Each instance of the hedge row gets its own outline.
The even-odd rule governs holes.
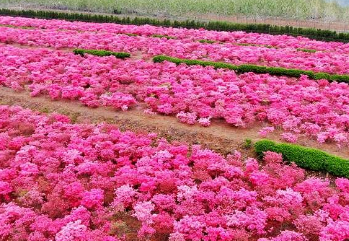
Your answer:
[[[288,162],[294,162],[298,166],[309,170],[327,172],[331,174],[336,176],[349,178],[349,160],[343,159],[339,157],[331,155],[327,153],[320,150],[304,147],[292,144],[280,143],[276,143],[272,141],[268,140],[262,140],[255,143],[255,150],[259,157],[263,157],[263,153],[267,151],[271,151],[276,152],[282,154],[284,159]]]
[[[96,50],[78,49],[74,49],[73,53],[79,55],[83,56],[85,54],[89,54],[99,56],[114,56],[117,58],[124,59],[130,57],[130,55],[129,53],[121,52],[114,52],[103,50]]]
[[[310,53],[314,53],[318,51],[314,49],[307,49],[301,48],[297,48],[297,51],[305,52]]]
[[[278,47],[270,45],[261,44],[243,43],[230,43],[233,44],[241,46],[251,46],[262,47],[271,48],[275,48],[277,49]],[[215,41],[213,40],[202,39],[198,41],[201,43],[205,43],[209,44],[218,43],[226,43],[224,42]],[[295,50],[303,52],[314,53],[318,51],[314,49],[310,49],[298,48]]]
[[[151,36],[151,37],[160,38],[173,39],[177,39],[174,37],[166,35],[154,34],[152,35]]]
[[[182,27],[195,29],[204,28],[209,30],[226,31],[241,31],[273,34],[277,35],[284,34],[295,36],[302,36],[317,40],[328,41],[332,41],[349,42],[349,33],[338,33],[334,31],[325,30],[308,28],[298,28],[290,26],[278,26],[267,24],[245,24],[217,21],[213,21],[207,22],[190,20],[182,21],[174,21],[165,19],[163,20],[152,18],[137,18],[121,17],[110,15],[90,14],[59,12],[39,10],[40,11],[32,10],[22,10],[0,9],[0,15],[31,17],[50,19],[62,19],[72,21],[80,20],[80,21],[113,23],[141,25],[148,24],[156,26],[175,27]]]
[[[297,69],[289,69],[277,67],[272,67],[253,65],[246,64],[237,66],[232,64],[221,62],[215,62],[198,60],[184,59],[176,58],[162,55],[158,55],[153,58],[153,62],[160,62],[167,61],[179,64],[183,63],[189,65],[213,66],[215,68],[224,68],[236,71],[240,73],[250,72],[259,73],[267,73],[273,75],[280,75],[299,78],[302,75],[306,75],[310,78],[317,80],[321,79],[325,79],[329,81],[333,81],[349,83],[349,75],[341,75],[318,72],[309,71]]]

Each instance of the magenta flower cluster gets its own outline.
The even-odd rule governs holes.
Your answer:
[[[0,106],[0,240],[24,240],[35,241],[54,240],[60,241],[81,240],[112,241],[128,239],[121,232],[124,220],[118,214],[123,213],[139,223],[138,239],[146,238],[162,235],[172,241],[198,240],[254,240],[265,241],[298,240],[343,241],[349,239],[349,180],[340,177],[333,183],[325,179],[311,177],[307,178],[303,170],[294,166],[283,165],[281,155],[270,152],[266,153],[262,167],[254,158],[242,159],[238,151],[225,157],[196,145],[190,146],[178,143],[169,143],[162,139],[157,139],[155,134],[140,135],[130,132],[121,132],[113,126],[105,124],[71,124],[68,117],[56,114],[46,116],[18,107]]]

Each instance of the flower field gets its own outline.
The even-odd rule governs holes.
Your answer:
[[[289,78],[250,73],[238,75],[233,71],[220,69],[215,71],[212,67],[190,66],[183,65],[178,67],[172,63],[154,63],[142,60],[121,60],[114,57],[99,57],[93,56],[83,57],[67,52],[58,52],[53,50],[20,48],[9,46],[0,46],[1,51],[0,55],[1,73],[0,84],[19,91],[27,88],[31,92],[31,96],[46,95],[53,100],[63,99],[70,100],[78,100],[89,107],[108,106],[126,111],[130,108],[143,107],[146,114],[161,114],[178,116],[179,121],[190,124],[198,123],[204,126],[209,126],[212,119],[223,119],[231,125],[245,128],[261,122],[267,123],[272,126],[261,130],[261,136],[266,137],[267,131],[276,128],[280,128],[284,131],[283,140],[296,143],[298,136],[308,136],[315,139],[319,142],[332,141],[341,146],[347,146],[348,142],[349,112],[349,85],[344,83],[329,82],[325,80],[313,81],[304,76],[297,80]]]
[[[92,113],[97,108],[115,112],[137,110],[144,116],[168,116],[178,120],[178,124],[214,131],[217,126],[245,131],[258,129],[254,142],[278,134],[279,141],[307,145],[299,139],[317,142],[317,146],[328,145],[344,158],[339,158],[311,149],[304,149],[292,144],[273,144],[273,150],[253,151],[253,142],[242,135],[238,137],[245,144],[241,150],[231,150],[230,154],[224,155],[194,143],[185,143],[163,138],[157,133],[146,130],[141,134],[130,130],[122,131],[116,126],[106,122],[92,124],[88,120],[78,121],[62,114],[54,113],[45,114],[18,106],[14,103],[0,105],[0,228],[0,240],[29,241],[55,240],[60,241],[98,240],[103,241],[129,240],[212,241],[220,240],[257,241],[349,241],[349,186],[347,161],[349,141],[349,44],[334,42],[323,42],[300,37],[239,32],[224,32],[178,28],[77,22],[9,17],[0,17],[0,88],[10,92],[24,93],[28,99],[43,98],[48,102],[70,103],[77,106],[83,105]],[[156,60],[158,54],[190,61],[201,60],[190,64]],[[272,70],[265,74],[252,66],[267,67]],[[230,67],[229,63],[246,69],[244,72]],[[207,62],[221,64],[217,68]]]
[[[177,35],[187,35],[192,33],[185,31],[171,35],[156,35],[166,37],[158,37],[138,35],[134,36],[130,36],[129,31],[136,32],[136,26],[132,26],[129,30],[124,27],[117,31],[126,31],[126,34],[117,34],[105,28],[105,31],[82,31],[79,29],[62,31],[61,27],[58,22],[56,27],[49,25],[48,29],[34,28],[36,29],[1,27],[0,38],[0,42],[22,44],[39,47],[68,48],[102,49],[120,52],[126,52],[135,53],[140,52],[147,57],[163,54],[181,58],[200,59],[218,61],[223,61],[236,64],[255,64],[266,66],[292,68],[331,73],[348,73],[349,65],[348,47],[344,44],[326,47],[327,43],[318,44],[316,40],[313,47],[323,50],[313,53],[299,51],[296,49],[309,48],[313,46],[312,41],[305,41],[305,44],[294,43],[295,41],[300,42],[295,37],[290,41],[297,47],[290,47],[281,39],[274,40],[274,36],[269,36],[258,41],[255,46],[253,34],[249,34],[245,37],[247,46],[240,46],[230,41],[224,44],[216,43],[209,44],[196,41],[190,38],[177,39]],[[268,45],[264,46],[260,46],[259,41],[265,43],[265,41],[271,42],[275,41],[280,42],[281,48],[270,48]],[[153,27],[149,30],[140,28],[141,33],[152,31]],[[230,39],[229,33],[224,39]],[[204,40],[211,35],[204,35]],[[4,21],[6,24],[12,21]],[[239,35],[234,37],[240,39]]]
[[[105,124],[94,125],[88,124],[71,124],[68,117],[56,114],[46,116],[18,107],[1,106],[0,122],[1,138],[0,155],[1,159],[0,180],[0,196],[2,204],[0,208],[1,240],[110,240],[122,240],[121,230],[125,229],[125,221],[118,216],[119,213],[132,210],[131,218],[135,219],[140,227],[138,233],[138,239],[159,235],[175,240],[305,240],[318,237],[322,240],[343,240],[349,237],[348,201],[349,197],[349,180],[342,178],[335,179],[335,186],[330,185],[329,181],[306,177],[303,170],[294,166],[283,165],[281,155],[272,152],[266,153],[264,159],[265,165],[260,166],[255,158],[241,159],[241,154],[237,151],[225,158],[218,154],[198,146],[190,147],[184,144],[171,144],[162,139],[158,140],[155,134],[140,135],[130,132],[120,132],[115,127]]]

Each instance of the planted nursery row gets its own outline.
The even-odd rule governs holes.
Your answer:
[[[116,34],[126,34],[130,36],[140,36],[166,37],[180,39],[188,39],[207,43],[224,42],[229,42],[243,45],[247,44],[248,45],[263,46],[272,48],[294,48],[300,50],[306,50],[327,51],[345,53],[349,53],[349,45],[337,42],[328,42],[316,41],[300,37],[293,37],[285,35],[273,35],[253,33],[248,33],[239,31],[235,32],[211,31],[200,29],[190,29],[159,27],[147,25],[132,25],[110,24],[112,23],[104,24],[81,22],[73,22],[58,20],[32,19],[28,18],[18,18],[8,17],[0,17],[0,25],[29,28],[53,29],[66,30],[76,30],[90,32],[106,32]]]
[[[290,69],[274,67],[270,67],[254,65],[235,65],[227,63],[221,62],[204,61],[200,60],[185,59],[175,58],[170,56],[158,55],[153,58],[153,61],[157,63],[167,61],[177,64],[181,64],[183,63],[187,65],[200,65],[205,67],[207,66],[211,66],[215,68],[223,68],[233,70],[239,73],[253,72],[254,73],[267,73],[273,75],[280,75],[292,77],[296,77],[298,78],[304,75],[308,76],[308,77],[316,80],[325,79],[331,81],[349,83],[349,75],[340,75],[324,73],[318,73],[310,71],[306,71],[298,69]]]
[[[349,73],[349,56],[348,52],[343,53],[326,51],[311,53],[299,51],[295,48],[271,48],[256,46],[241,46],[233,43],[219,44],[208,44],[202,43],[188,39],[178,39],[156,38],[149,36],[128,36],[125,34],[115,34],[107,32],[83,32],[76,30],[62,31],[58,29],[26,29],[1,27],[0,36],[0,42],[10,44],[20,44],[41,47],[66,48],[99,49],[116,52],[125,52],[142,54],[144,59],[158,55],[165,55],[179,58],[194,59],[205,61],[225,62],[237,65],[249,64],[290,69],[300,69],[305,71],[322,72],[341,75]]]
[[[299,137],[306,136],[317,139],[320,143],[333,141],[340,146],[347,146],[348,142],[349,112],[349,85],[344,83],[330,82],[324,80],[314,81],[303,75],[298,80],[280,76],[273,76],[266,74],[247,73],[238,75],[234,71],[225,69],[215,69],[211,67],[179,65],[170,62],[156,63],[131,59],[123,60],[108,56],[102,58],[94,55],[88,55],[84,57],[68,52],[63,52],[45,49],[27,49],[8,46],[0,46],[0,84],[18,91],[29,90],[32,96],[44,95],[49,97],[53,100],[77,100],[89,107],[107,106],[119,110],[125,110],[143,105],[145,114],[156,114],[175,115],[182,123],[193,124],[198,123],[204,126],[209,126],[212,119],[221,119],[233,126],[245,128],[259,123],[270,126],[261,130],[261,136],[266,136],[276,128],[281,128],[284,132],[281,137],[288,142],[296,142]]]
[[[291,240],[344,240],[349,238],[348,206],[349,190],[349,181],[340,177],[333,186],[329,181],[316,178],[306,178],[303,170],[294,166],[282,165],[282,155],[272,152],[264,153],[264,165],[260,166],[254,158],[242,159],[239,151],[224,157],[210,150],[178,143],[171,144],[162,139],[157,139],[155,134],[140,135],[130,132],[120,132],[116,127],[105,124],[71,124],[68,117],[57,114],[46,116],[18,107],[0,106],[0,155],[1,159],[0,180],[0,212],[0,240],[55,240],[59,241],[74,240],[108,241],[162,238],[172,241],[185,240],[245,240],[252,239],[260,241]],[[132,227],[131,233],[126,227]]]

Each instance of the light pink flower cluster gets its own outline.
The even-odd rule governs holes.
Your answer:
[[[140,60],[120,60],[113,57],[106,57],[102,58],[94,56],[81,57],[72,54],[44,49],[25,49],[9,46],[0,46],[0,84],[18,90],[29,89],[32,96],[47,95],[54,100],[60,99],[79,100],[88,107],[109,106],[119,109],[126,110],[137,105],[146,105],[146,113],[152,114],[157,113],[169,115],[176,115],[181,122],[192,124],[198,123],[204,126],[210,125],[212,119],[224,119],[227,123],[239,127],[247,127],[259,122],[267,122],[274,126],[263,128],[259,134],[265,138],[276,126],[284,130],[283,139],[290,142],[295,142],[300,135],[310,136],[322,143],[328,141],[333,141],[344,147],[348,144],[349,110],[349,88],[347,84],[341,83],[332,83],[322,80],[316,82],[303,76],[298,80],[290,78],[249,73],[240,75],[236,75],[234,71],[220,69],[216,70],[210,67],[176,65],[172,63],[153,63]]]
[[[100,241],[133,240],[137,238],[123,235],[124,226],[132,220],[140,225],[138,231],[138,239],[155,237],[159,235],[173,241],[184,240],[280,240],[314,240],[320,237],[319,241],[336,240],[348,240],[349,208],[349,180],[342,178],[337,179],[334,186],[327,180],[316,178],[306,178],[303,170],[293,166],[282,165],[282,156],[273,152],[266,153],[263,166],[259,166],[258,162],[252,158],[243,161],[239,152],[224,157],[212,151],[194,145],[189,152],[189,146],[178,143],[171,144],[162,139],[156,139],[154,134],[140,135],[130,132],[121,132],[113,126],[105,124],[71,124],[68,117],[56,114],[45,116],[17,107],[0,106],[0,240],[18,240],[41,241],[54,239],[60,241],[77,240]]]

